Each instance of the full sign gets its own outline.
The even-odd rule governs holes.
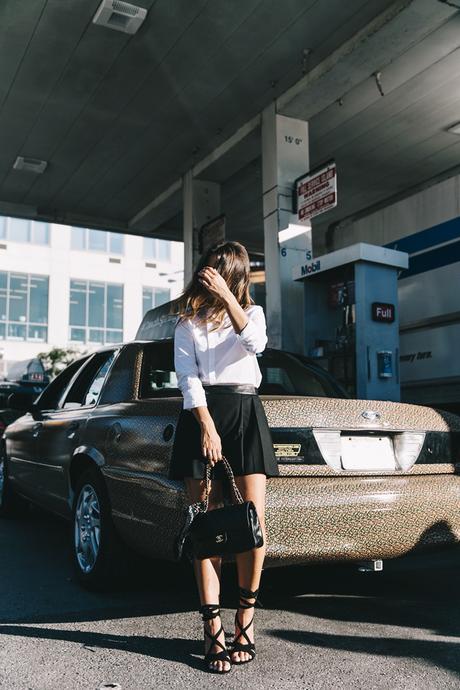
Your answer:
[[[337,204],[337,174],[335,162],[332,161],[320,169],[310,173],[296,180],[296,194],[298,223],[306,223],[312,218],[336,206]]]
[[[390,323],[394,322],[395,318],[395,308],[394,304],[388,303],[383,303],[373,302],[372,305],[372,319],[376,321],[390,322]]]

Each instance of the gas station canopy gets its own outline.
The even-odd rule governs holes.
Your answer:
[[[308,121],[311,167],[333,157],[337,163],[341,204],[315,223],[320,230],[460,166],[460,137],[449,129],[460,120],[459,99],[460,79],[460,14],[455,4],[436,0],[349,0],[246,0],[237,4],[221,0],[139,0],[133,4],[148,11],[144,21],[134,35],[92,22],[101,0],[38,0],[22,2],[3,0],[0,7],[2,38],[0,47],[0,212],[4,214],[182,240],[181,177],[191,169],[195,178],[221,183],[221,205],[227,219],[227,237],[244,242],[253,251],[263,250],[260,112],[275,100],[277,113]],[[18,157],[46,162],[42,173],[20,168]]]

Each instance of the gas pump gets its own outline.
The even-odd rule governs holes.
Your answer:
[[[304,302],[305,308],[304,329],[304,354],[317,359],[319,364],[337,378],[353,397],[364,399],[400,400],[399,361],[399,322],[397,306],[397,271],[408,267],[408,253],[365,243],[358,243],[314,259],[292,269],[293,280],[304,281]]]

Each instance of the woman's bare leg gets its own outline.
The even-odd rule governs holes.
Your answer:
[[[222,559],[219,555],[210,558],[200,559],[194,559],[193,565],[201,604],[218,604],[220,599],[220,586]],[[190,503],[203,500],[205,496],[205,480],[186,478],[184,480]],[[209,511],[217,508],[222,502],[222,480],[212,480],[209,495]],[[220,619],[217,617],[206,621],[210,634],[215,634],[220,626]],[[228,662],[219,660],[211,662],[211,666],[219,670],[224,670],[230,667]],[[219,646],[215,645],[210,651],[215,652],[223,651]],[[221,643],[226,644],[223,631],[218,639]]]
[[[243,476],[236,476],[235,480],[244,500],[252,500],[256,507],[264,538],[264,545],[246,552],[235,554],[238,576],[238,585],[252,591],[258,590],[266,549],[265,506],[266,474],[252,474]],[[253,616],[254,609],[238,608],[238,616],[243,626],[247,625]],[[249,660],[250,656],[247,652],[235,652],[231,654],[232,660],[239,661]],[[242,636],[238,637],[239,629],[235,625],[235,639],[243,644],[248,641]],[[251,625],[246,632],[250,640],[254,642],[253,631],[253,625]],[[249,603],[253,603],[254,599],[248,598]]]

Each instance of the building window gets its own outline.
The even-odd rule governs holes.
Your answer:
[[[84,250],[87,248],[86,243],[87,228],[71,227],[71,249],[78,250]]]
[[[0,338],[8,340],[21,340],[41,342],[47,342],[48,310],[48,300],[49,280],[48,276],[13,272],[0,271]]]
[[[71,227],[71,249],[83,251],[96,251],[105,253],[120,254],[124,254],[124,238],[123,234],[106,231],[89,229],[87,228]]]
[[[32,221],[32,231],[33,243],[37,244],[48,245],[49,243],[49,225],[46,223],[36,221]]]
[[[168,288],[148,287],[143,287],[143,315],[150,309],[162,305],[170,300],[170,291]]]
[[[121,254],[125,253],[124,252],[124,237],[121,233],[117,233],[109,232],[109,253]]]
[[[171,243],[170,241],[153,238],[143,237],[143,252],[144,258],[155,259],[167,262],[171,261]]]
[[[23,219],[8,217],[0,217],[0,239],[16,242],[36,244],[44,245],[48,245],[50,236],[48,223]]]
[[[85,280],[71,279],[70,286],[69,340],[73,342],[88,343],[109,344],[123,342],[123,285],[98,282]]]
[[[30,242],[30,222],[21,219],[13,218],[9,218],[7,231],[9,240],[17,242]]]

